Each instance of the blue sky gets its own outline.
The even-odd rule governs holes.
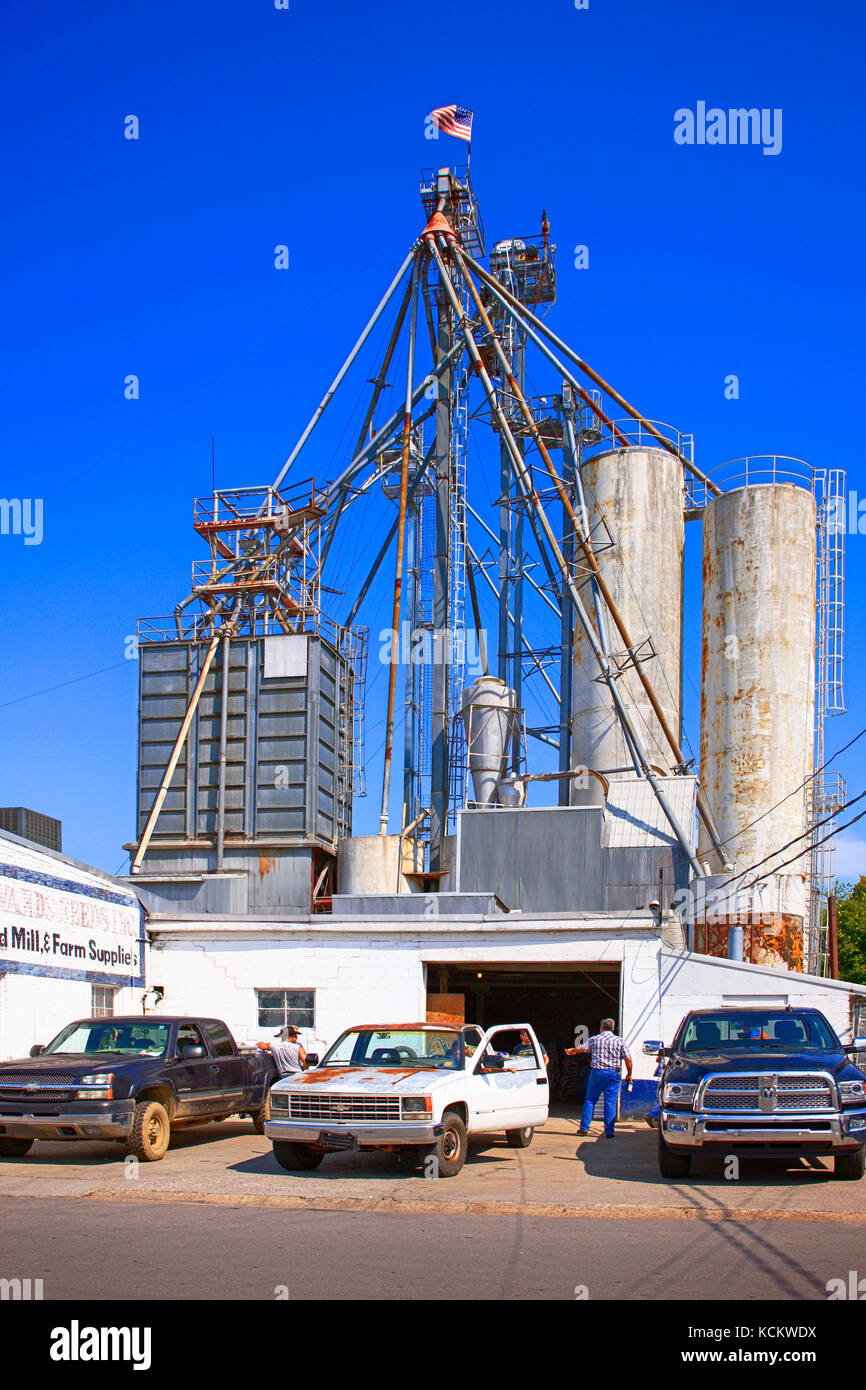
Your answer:
[[[292,0],[286,11],[265,0],[72,6],[7,0],[1,102],[6,140],[1,269],[5,312],[1,495],[43,499],[44,537],[39,546],[0,534],[4,602],[0,608],[0,804],[25,804],[63,819],[66,852],[115,871],[134,826],[137,668],[123,653],[139,615],[166,614],[188,590],[190,561],[203,553],[191,527],[193,497],[209,491],[213,436],[218,486],[272,480],[329,380],[423,223],[416,185],[419,167],[462,159],[459,142],[424,140],[425,115],[452,100],[474,108],[473,176],[489,240],[536,231],[546,206],[559,252],[559,297],[550,320],[560,334],[647,414],[695,434],[698,463],[709,472],[729,458],[775,452],[848,469],[848,487],[866,496],[857,448],[850,441],[863,374],[863,9],[854,3],[734,2],[721,9],[679,3],[549,0],[531,9],[515,0],[484,6]],[[674,111],[706,105],[783,110],[782,152],[769,157],[758,147],[676,145]],[[848,536],[847,713],[827,726],[829,752],[866,725],[859,620],[866,578],[866,540]],[[699,617],[695,535],[689,533],[686,732],[696,748]],[[295,473],[327,475],[357,404],[364,364],[320,443],[311,445]],[[839,763],[853,795],[866,787],[866,738]],[[845,874],[866,871],[866,839],[854,830],[839,862]],[[366,531],[342,559],[346,585],[363,579]],[[386,621],[390,572],[362,616],[375,631]],[[355,826],[375,829],[377,768]],[[382,679],[370,697],[370,725],[381,722]],[[289,246],[290,270],[274,269],[274,245]],[[123,139],[126,115],[140,117],[140,139]],[[573,268],[574,246],[589,246],[589,269]],[[127,375],[140,377],[140,399],[123,399]],[[740,399],[725,400],[724,379],[739,376]],[[489,505],[481,464],[476,498]]]

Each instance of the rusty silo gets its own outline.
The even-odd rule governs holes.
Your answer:
[[[645,667],[671,728],[679,735],[681,720],[683,569],[683,472],[679,460],[661,448],[635,447],[607,451],[583,461],[581,473],[590,527],[598,564],[637,648],[649,639],[656,654]],[[608,775],[633,770],[628,748],[607,691],[597,680],[598,668],[581,627],[575,630],[572,747],[573,766],[585,766]],[[664,770],[672,767],[671,751],[633,669],[622,677],[622,687],[651,762]],[[610,651],[615,658],[623,647],[618,633],[608,620]]]
[[[727,954],[729,926],[743,926],[745,955],[753,961],[802,969],[803,925],[808,906],[808,856],[781,867],[804,841],[769,860],[771,854],[806,831],[806,783],[813,769],[815,640],[816,502],[809,489],[781,480],[775,459],[768,483],[751,481],[764,473],[746,468],[748,482],[708,501],[704,515],[701,777],[736,874],[760,862],[760,867],[740,877],[725,876],[704,831],[699,851],[715,878],[705,884],[711,910],[696,917],[696,946],[713,954]],[[711,894],[723,884],[728,884],[714,904]],[[779,872],[763,878],[776,865]]]

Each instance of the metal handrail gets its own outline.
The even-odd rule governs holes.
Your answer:
[[[714,480],[727,491],[741,486],[763,484],[789,484],[814,489],[816,470],[804,460],[788,456],[774,455],[755,455],[727,461],[714,471]]]
[[[658,442],[641,423],[630,418],[612,420],[609,425],[599,423],[592,415],[592,423],[588,426],[599,434],[598,440],[584,445],[582,453],[585,459],[610,450],[632,447],[659,449]],[[694,464],[694,435],[682,432],[665,422],[652,420],[646,422],[672,443],[679,454]],[[624,446],[616,441],[616,432],[629,438],[629,444]],[[588,408],[585,415],[590,416]]]

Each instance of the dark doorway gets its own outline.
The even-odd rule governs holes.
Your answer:
[[[552,1094],[576,1098],[582,1091],[582,1066],[565,1059],[565,1049],[574,1045],[576,1029],[582,1025],[591,1034],[597,1032],[601,1018],[610,1016],[618,1023],[620,1012],[620,964],[583,963],[578,967],[529,963],[515,967],[481,962],[477,964],[427,964],[427,991],[464,997],[464,1020],[487,1028],[500,1023],[529,1022],[548,1052]]]

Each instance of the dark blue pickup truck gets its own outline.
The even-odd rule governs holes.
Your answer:
[[[25,1156],[35,1140],[114,1140],[142,1161],[159,1161],[167,1150],[172,1129],[224,1119],[234,1114],[248,1115],[262,1134],[268,1091],[277,1074],[269,1054],[252,1049],[241,1053],[226,1025],[217,1019],[149,1015],[80,1019],[66,1026],[47,1046],[34,1046],[29,1059],[0,1063],[0,1159]]]
[[[863,1176],[866,1139],[866,1076],[848,1055],[866,1048],[864,1037],[844,1047],[823,1014],[812,1008],[721,1008],[693,1011],[681,1022],[672,1046],[663,1050],[665,1060],[660,1083],[659,1168],[665,1178],[686,1177],[694,1154],[778,1157],[833,1156],[836,1178],[857,1180]]]

